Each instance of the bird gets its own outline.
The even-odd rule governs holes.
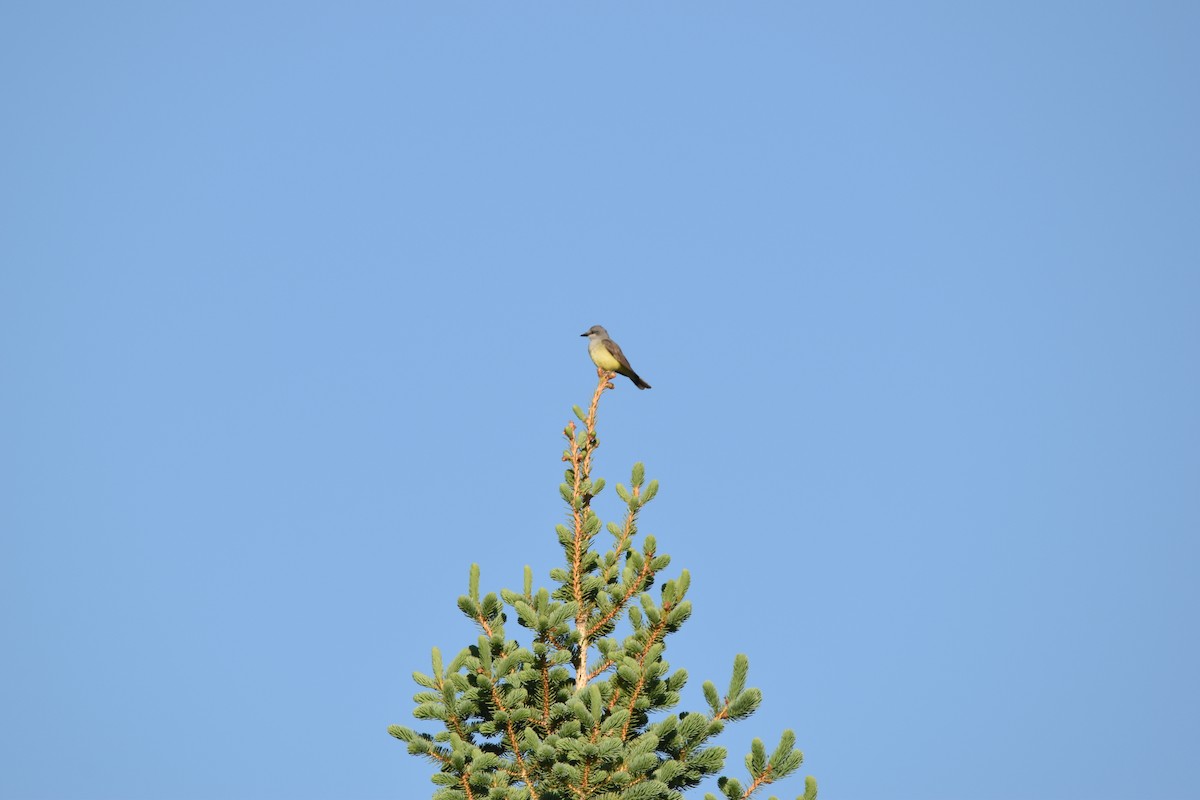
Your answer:
[[[631,367],[626,357],[619,346],[609,338],[608,333],[604,327],[595,324],[586,332],[580,335],[589,338],[588,351],[592,361],[602,370],[623,375],[631,380],[641,390],[652,388]]]

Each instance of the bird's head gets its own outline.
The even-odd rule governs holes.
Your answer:
[[[586,332],[580,335],[584,337],[588,337],[593,339],[598,338],[603,339],[608,338],[607,331],[602,326],[594,325]]]

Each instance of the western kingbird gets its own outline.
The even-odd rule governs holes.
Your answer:
[[[588,351],[592,361],[601,369],[609,372],[613,372],[626,376],[640,389],[648,389],[652,387],[638,376],[631,367],[627,359],[618,345],[610,339],[606,329],[596,324],[580,336],[589,337]]]

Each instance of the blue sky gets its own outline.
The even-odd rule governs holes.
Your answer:
[[[693,617],[666,654],[692,675],[684,703],[700,707],[700,681],[726,682],[734,653],[745,652],[766,702],[757,716],[725,733],[735,771],[751,739],[793,728],[825,798],[1192,798],[1200,718],[1197,567],[1200,563],[1200,103],[1200,11],[1189,3],[693,3],[7,3],[0,11],[0,366],[0,524],[1,746],[0,795],[9,798],[427,798],[429,769],[384,732],[389,723],[411,724],[411,672],[475,639],[454,605],[477,561],[485,589],[518,588],[525,563],[543,585],[557,560],[561,429],[595,384],[580,332],[604,324],[654,389],[639,393],[623,379],[602,405],[596,473],[623,482],[635,460],[663,485],[641,524],[692,578]]]

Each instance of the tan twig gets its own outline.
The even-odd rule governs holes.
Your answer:
[[[583,486],[590,478],[592,456],[598,444],[595,431],[598,406],[602,392],[613,387],[612,381],[616,374],[597,368],[599,381],[590,404],[588,413],[585,419],[585,435],[582,447],[575,435],[575,426],[573,422],[568,425],[567,434],[571,439],[570,456],[574,477],[572,493],[572,515],[574,527],[574,551],[572,565],[572,594],[577,607],[576,626],[579,638],[576,683],[577,690],[585,687],[589,679],[587,665],[590,642],[588,623],[590,608],[584,601],[582,555],[587,550],[585,528],[590,512],[591,495],[584,492]]]

